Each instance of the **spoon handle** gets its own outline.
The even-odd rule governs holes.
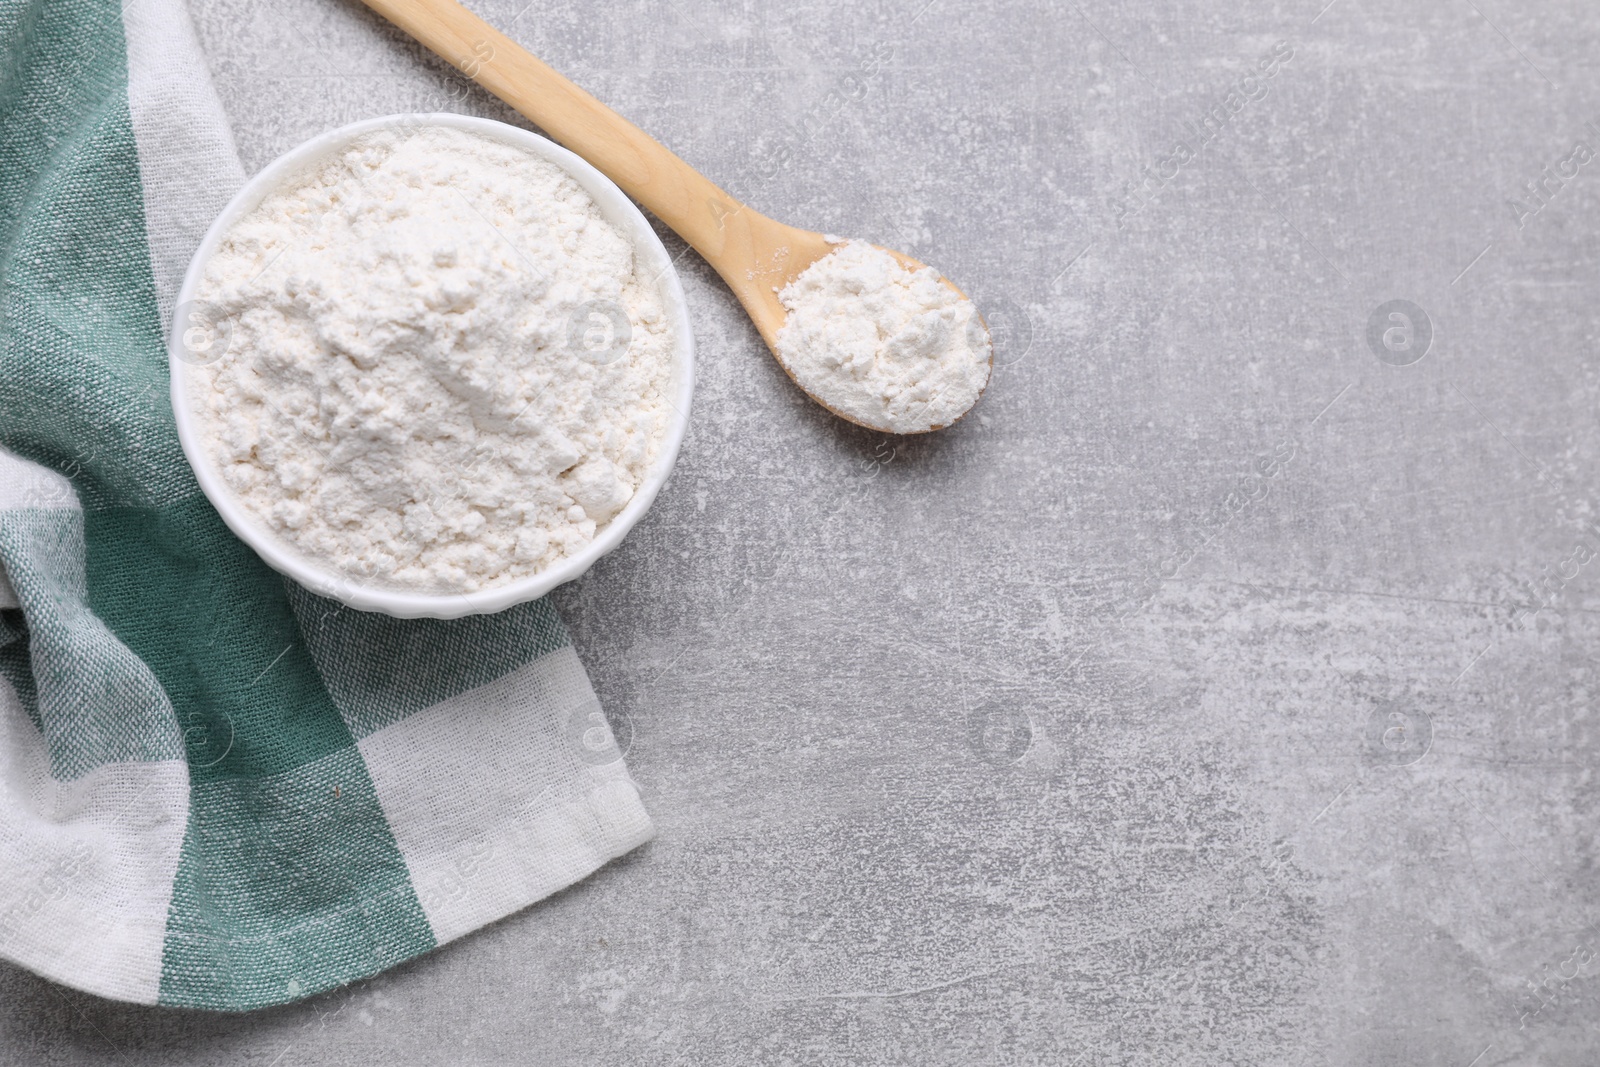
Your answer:
[[[723,220],[748,209],[670,151],[454,0],[363,0],[370,7],[614,180],[622,189],[667,224],[716,267],[720,263],[729,236]]]

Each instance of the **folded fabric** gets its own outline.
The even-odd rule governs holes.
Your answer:
[[[202,233],[243,177],[182,0],[0,0],[0,447],[0,910],[0,956],[57,981],[109,998],[236,1011],[288,1001],[372,974],[528,905],[647,840],[653,832],[588,680],[553,609],[543,600],[487,618],[401,621],[344,608],[285,581],[228,532],[199,490],[179,447],[170,410],[164,334],[177,284]]]

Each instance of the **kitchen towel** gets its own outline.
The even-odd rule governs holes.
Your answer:
[[[0,957],[101,997],[234,1011],[291,1001],[378,972],[560,890],[651,837],[652,826],[561,621],[545,600],[489,617],[403,621],[344,608],[284,580],[229,533],[201,493],[178,445],[170,408],[164,337],[173,293],[204,230],[243,178],[183,0],[0,0],[0,572]]]

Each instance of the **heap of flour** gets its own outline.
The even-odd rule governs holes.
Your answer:
[[[919,433],[949,425],[974,405],[989,379],[992,344],[973,303],[954,291],[932,268],[906,269],[889,253],[863,241],[847,241],[810,266],[778,293],[789,315],[777,336],[779,357],[802,388],[837,413],[866,426],[892,433]]]
[[[673,337],[655,287],[637,273],[633,244],[563,169],[510,145],[453,128],[427,127],[364,136],[278,191],[230,229],[206,269],[196,302],[231,329],[226,357],[196,375],[195,403],[214,461],[248,512],[310,559],[367,583],[426,592],[472,592],[531,575],[580,550],[626,505],[655,460],[667,423],[666,394]]]

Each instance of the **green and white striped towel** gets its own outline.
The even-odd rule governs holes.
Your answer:
[[[508,914],[571,883],[648,839],[653,830],[560,620],[544,601],[485,618],[401,621],[340,608],[283,580],[229,533],[200,492],[179,448],[168,401],[164,325],[188,256],[243,174],[180,0],[0,0],[0,447],[0,911],[0,955],[50,978],[107,998],[232,1010],[278,1004],[372,974]]]

